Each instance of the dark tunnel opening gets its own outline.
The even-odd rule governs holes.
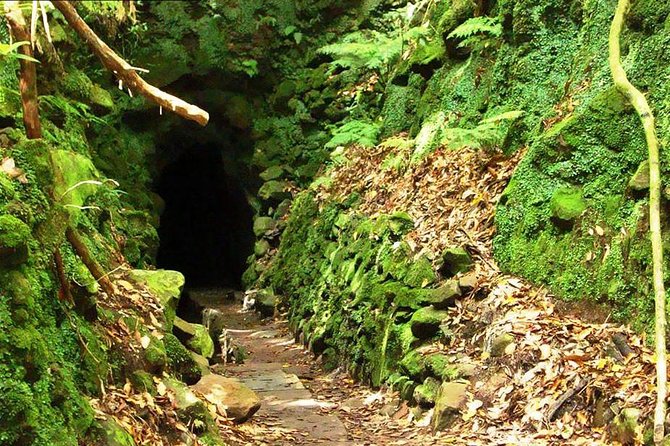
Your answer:
[[[179,147],[179,155],[162,168],[156,191],[163,198],[165,205],[159,229],[160,245],[156,263],[162,268],[178,270],[186,276],[186,288],[214,287],[239,288],[241,276],[246,267],[246,259],[253,249],[252,210],[249,205],[242,186],[237,179],[228,174],[220,147],[212,144],[199,146]]]

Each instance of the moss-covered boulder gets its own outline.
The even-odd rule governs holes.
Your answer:
[[[193,356],[194,352],[189,351],[179,340],[177,337],[170,333],[166,333],[163,340],[165,346],[168,359],[168,365],[171,372],[178,378],[188,384],[194,384],[199,381],[203,374],[202,368]]]
[[[266,317],[270,317],[274,315],[276,311],[277,307],[279,301],[277,297],[272,291],[271,289],[261,289],[256,293],[255,298],[255,302],[254,307],[262,316]]]
[[[587,206],[580,188],[572,187],[558,188],[552,195],[550,205],[553,218],[561,222],[572,222],[584,212]]]
[[[158,297],[163,307],[166,321],[166,331],[170,331],[172,327],[176,314],[177,307],[185,281],[183,274],[177,271],[158,269],[160,270],[132,270],[129,274],[130,279],[139,284],[145,285],[153,293]]]
[[[434,308],[442,310],[454,306],[456,301],[462,294],[459,281],[455,280],[448,280],[436,289],[432,290],[428,293],[425,293],[422,302],[425,305],[432,305]]]
[[[214,353],[214,344],[207,328],[200,324],[189,323],[178,317],[175,317],[174,324],[174,329],[177,337],[184,340],[187,346],[195,352],[207,358],[211,358]]]
[[[258,192],[259,197],[264,200],[272,200],[281,201],[290,197],[290,192],[287,191],[288,183],[284,181],[270,180],[272,181],[268,181],[262,185]]]
[[[414,389],[413,396],[414,401],[420,406],[424,408],[430,408],[434,406],[437,395],[440,388],[440,381],[432,377],[429,377],[424,380],[425,381]]]
[[[268,232],[273,230],[276,226],[275,220],[270,217],[264,216],[259,216],[254,219],[253,228],[254,234],[258,237],[262,236]]]
[[[0,215],[0,266],[16,266],[25,262],[28,258],[29,252],[29,248],[28,244],[31,236],[30,228],[22,221],[11,215]]]
[[[415,312],[409,322],[413,335],[420,339],[425,339],[430,338],[438,334],[442,321],[448,317],[448,313],[444,311],[435,309],[433,306],[429,306],[420,309]]]
[[[472,260],[468,252],[463,247],[451,247],[446,249],[442,252],[441,261],[440,272],[447,277],[451,277],[459,273],[468,271],[472,266]]]
[[[100,175],[90,158],[78,153],[72,151],[59,149],[50,151],[55,180],[54,193],[58,200],[65,205],[83,206],[88,198],[97,192],[100,186],[98,183],[92,183],[92,181],[100,181]]]
[[[203,401],[198,398],[192,390],[179,380],[169,377],[162,379],[168,391],[172,392],[174,396],[174,405],[177,415],[181,421],[188,425],[192,425],[195,421],[202,426],[207,426],[211,424],[212,420],[211,415],[207,406]]]
[[[432,263],[424,257],[419,258],[411,263],[403,280],[406,285],[416,288],[422,288],[434,283],[437,279]]]
[[[168,365],[168,359],[165,346],[162,340],[159,339],[152,335],[147,335],[149,338],[149,342],[144,351],[144,356],[146,361],[149,366],[149,370],[156,374],[160,372]]]
[[[256,242],[254,246],[254,255],[258,258],[263,257],[270,249],[270,244],[267,240],[263,239],[261,239]]]
[[[136,444],[131,434],[121,426],[111,417],[107,417],[103,419],[96,421],[91,428],[88,434],[92,445],[97,446],[135,446]]]
[[[647,160],[644,160],[638,167],[635,173],[630,179],[628,183],[628,187],[632,190],[637,191],[641,191],[649,189],[649,164]]]

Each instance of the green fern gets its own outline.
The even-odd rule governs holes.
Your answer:
[[[331,64],[332,68],[365,69],[376,71],[383,77],[390,69],[394,62],[400,58],[410,42],[417,41],[432,32],[426,25],[411,28],[405,32],[394,35],[390,35],[374,31],[365,32],[359,31],[353,32],[344,37],[341,42],[321,47],[317,52],[333,57]]]
[[[469,19],[460,25],[446,37],[461,40],[458,47],[472,47],[475,49],[480,49],[490,47],[502,34],[502,24],[495,18],[483,16]]]
[[[515,110],[496,115],[492,117],[481,120],[478,126],[471,129],[458,128],[458,127],[445,129],[443,134],[442,141],[448,148],[453,149],[464,147],[469,147],[477,149],[490,149],[500,145],[505,137],[508,127],[503,125],[505,122],[510,123],[522,116],[524,112],[519,110]]]
[[[372,147],[376,145],[378,140],[380,129],[380,125],[364,121],[352,120],[339,127],[335,128],[332,132],[332,138],[324,147],[331,149],[342,146],[347,146],[353,144],[358,144],[367,147]]]

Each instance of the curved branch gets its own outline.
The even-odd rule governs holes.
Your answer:
[[[38,139],[42,137],[41,125],[39,116],[37,82],[36,65],[33,61],[26,59],[19,59],[20,68],[19,87],[23,112],[23,119],[26,132],[26,136],[30,139]],[[29,42],[31,38],[25,19],[17,1],[15,0],[6,0],[4,4],[5,17],[8,23],[12,37],[17,42]],[[18,52],[26,57],[33,58],[33,52],[30,44],[19,46]]]
[[[99,58],[104,66],[109,70],[114,72],[122,82],[145,97],[166,109],[171,110],[180,116],[205,126],[209,120],[209,114],[197,106],[190,104],[151,85],[139,76],[134,68],[127,62],[119,56],[104,42],[100,39],[78,14],[71,2],[67,0],[53,0],[53,5],[62,13],[66,20]]]
[[[621,64],[620,45],[620,35],[623,27],[625,15],[629,6],[629,0],[619,0],[610,31],[609,40],[609,63],[616,88],[628,99],[635,109],[643,124],[648,151],[650,186],[649,211],[650,225],[649,229],[652,248],[653,278],[655,305],[656,380],[657,396],[654,420],[654,442],[658,445],[663,439],[666,408],[667,384],[665,288],[663,278],[663,250],[660,217],[660,202],[661,188],[658,140],[656,134],[654,116],[645,97],[629,80],[624,69]]]

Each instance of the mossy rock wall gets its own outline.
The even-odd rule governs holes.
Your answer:
[[[412,314],[427,310],[438,294],[436,273],[430,262],[413,258],[407,245],[402,242],[402,236],[408,229],[406,216],[382,215],[371,219],[357,214],[355,208],[355,197],[344,203],[330,202],[320,210],[312,192],[303,192],[296,200],[277,256],[260,281],[282,296],[289,309],[290,325],[296,334],[316,355],[323,355],[324,363],[331,367],[337,364],[348,364],[352,374],[376,387],[397,370],[402,359],[422,342],[412,334]],[[432,339],[439,337],[439,327],[435,326],[435,330],[426,336]]]

